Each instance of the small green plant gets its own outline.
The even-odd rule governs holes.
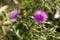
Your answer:
[[[1,37],[0,35],[0,40],[60,40],[60,30],[59,32],[60,28],[60,18],[59,20],[60,17],[60,13],[59,15],[60,11],[59,13],[60,9],[60,0],[8,0],[10,1],[6,0],[0,0],[0,33]]]

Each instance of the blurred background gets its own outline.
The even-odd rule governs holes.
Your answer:
[[[0,0],[0,40],[60,40],[60,0]],[[41,10],[42,9],[46,12],[48,16],[48,20],[46,22],[48,23],[44,24],[38,24],[34,21],[33,17],[32,17],[35,11],[37,10]],[[16,9],[20,11],[19,17],[18,17],[14,19],[13,20],[9,19],[9,16],[12,10],[13,11],[15,9]]]

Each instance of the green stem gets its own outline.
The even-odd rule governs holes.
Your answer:
[[[15,26],[13,26],[14,32],[19,39],[20,40],[21,40],[20,37],[19,33],[16,32]]]

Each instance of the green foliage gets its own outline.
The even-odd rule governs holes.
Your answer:
[[[16,0],[16,1],[13,1],[13,0],[0,0],[0,7],[2,7],[3,5],[8,5],[8,8],[7,9],[1,12],[2,16],[3,16],[3,19],[4,21],[3,21],[3,25],[2,25],[1,28],[2,26],[5,26],[5,32],[7,33],[5,35],[6,35],[6,37],[8,40],[60,40],[60,19],[58,18],[58,19],[55,19],[54,16],[56,12],[56,6],[60,7],[60,0]],[[42,24],[41,23],[39,24],[34,21],[34,19],[32,17],[33,15],[36,10],[40,10],[41,9],[45,10],[48,15],[48,19],[47,22],[51,22],[51,24],[48,24],[48,23],[42,23]],[[20,10],[20,14],[19,15],[20,17],[15,18],[16,21],[13,21],[9,19],[9,15],[10,15],[10,13],[13,9],[17,9]],[[9,21],[9,22],[7,22],[8,24],[4,24],[6,21]],[[15,3],[18,2],[18,4]],[[57,28],[59,28],[58,30]],[[2,21],[0,22],[1,23]],[[1,19],[2,17],[0,19]],[[1,32],[1,33],[3,33]],[[2,35],[3,36],[3,34]],[[59,10],[60,11],[60,10]],[[20,18],[21,17],[21,18]],[[56,30],[57,29],[57,30]],[[1,40],[2,40],[2,39]]]

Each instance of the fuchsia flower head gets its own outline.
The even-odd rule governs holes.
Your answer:
[[[46,21],[48,17],[45,11],[41,10],[37,10],[34,14],[34,18],[36,22],[41,23]]]
[[[11,13],[9,18],[12,19],[16,18],[20,12],[19,10],[13,10]]]

